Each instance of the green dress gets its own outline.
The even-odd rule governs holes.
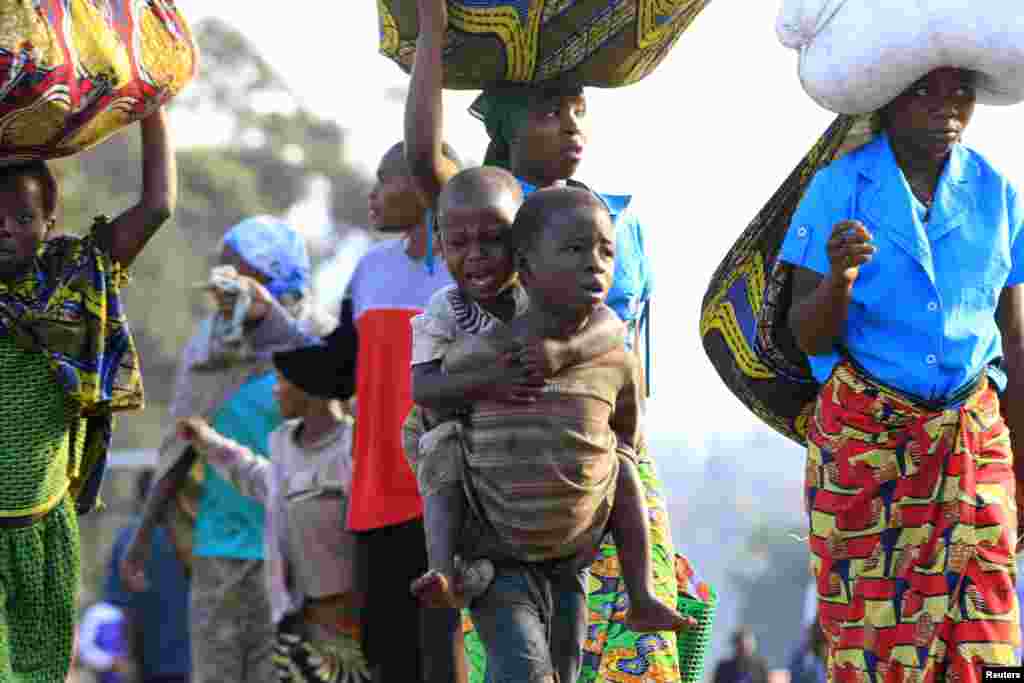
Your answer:
[[[78,418],[78,405],[66,397],[43,354],[18,347],[10,336],[0,336],[0,386],[6,395],[0,404],[0,489],[0,518],[47,513],[41,520],[22,528],[0,528],[0,679],[6,683],[64,682],[71,665],[80,573],[80,547],[76,512],[67,498],[72,453],[80,452],[81,442],[72,445],[70,425]],[[84,439],[84,430],[75,431]]]
[[[41,243],[32,267],[14,281],[0,281],[0,462],[0,516],[17,517],[46,513],[36,523],[18,528],[0,526],[0,681],[7,683],[63,682],[71,667],[80,574],[80,553],[77,515],[95,510],[116,412],[142,408],[143,390],[136,349],[121,306],[120,291],[129,275],[109,254],[110,223],[101,217],[84,237],[61,236]]]

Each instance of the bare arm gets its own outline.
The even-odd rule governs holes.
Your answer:
[[[625,379],[617,395],[615,407],[610,419],[610,425],[617,438],[617,449],[621,452],[625,452],[632,456],[640,439],[640,411],[642,392],[642,384],[639,364],[634,355],[623,351]]]
[[[797,266],[794,270],[792,280],[792,301],[788,321],[800,349],[810,356],[823,355],[832,351],[835,341],[840,338],[847,318],[848,307],[851,299],[851,290],[842,283],[837,283],[811,270]]]
[[[519,353],[519,361],[529,370],[542,377],[552,377],[565,368],[588,361],[624,346],[626,335],[626,327],[611,308],[602,305],[594,313],[584,328],[577,334],[567,339],[543,339],[525,343]]]
[[[413,180],[427,205],[434,206],[443,187],[456,171],[454,165],[443,155],[442,50],[447,19],[445,0],[418,0],[419,35],[417,41],[415,60],[408,93],[405,114],[405,155]]]
[[[152,535],[152,531],[164,521],[168,506],[187,479],[188,473],[198,456],[194,449],[188,448],[155,485],[146,499],[143,509],[141,523],[132,540],[129,547],[142,543],[148,543]]]
[[[150,551],[153,530],[163,521],[169,504],[183,484],[193,463],[198,458],[193,448],[188,448],[156,484],[146,500],[140,524],[127,546],[118,568],[125,587],[134,592],[145,590],[147,586],[145,575],[145,566]]]
[[[140,121],[142,140],[142,194],[139,202],[116,218],[110,226],[110,254],[114,261],[126,267],[130,266],[157,230],[165,224],[173,213],[177,199],[177,171],[173,148],[168,129],[166,115],[162,108]]]
[[[178,421],[179,436],[190,443],[217,471],[234,485],[242,495],[266,504],[270,488],[271,464],[268,460],[256,457],[249,449],[225,437],[212,428],[205,420],[199,417],[190,417]]]
[[[512,402],[533,402],[544,380],[533,377],[521,366],[507,366],[497,354],[492,354],[490,362],[480,363],[471,368],[463,368],[455,372],[447,373],[442,369],[440,360],[413,366],[412,395],[414,403],[439,412],[447,412],[460,409],[480,400],[498,400]]]
[[[870,243],[871,236],[863,225],[855,221],[840,221],[834,227],[827,246],[831,269],[825,277],[804,267],[794,267],[792,286],[792,301],[788,321],[800,349],[811,356],[823,355],[831,352],[836,341],[841,337],[846,321],[854,284],[859,274],[859,267],[869,261],[875,249]]]
[[[1024,434],[1024,285],[1016,285],[1002,290],[997,310],[997,320],[1002,336],[1003,353],[1008,382],[1003,400],[1004,414],[1013,440],[1015,435]],[[1014,466],[1018,488],[1018,498],[1023,494],[1020,482],[1024,482],[1024,457],[1014,457]]]

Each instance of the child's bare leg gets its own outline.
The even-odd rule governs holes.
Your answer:
[[[644,632],[678,631],[695,624],[692,619],[680,614],[657,599],[653,585],[653,574],[651,566],[651,547],[649,523],[640,480],[634,464],[627,457],[620,457],[620,466],[614,503],[610,521],[610,527],[616,543],[619,562],[629,598],[629,607],[624,624],[633,631]]]
[[[439,491],[423,496],[424,506],[424,521],[429,568],[426,574],[412,583],[411,590],[425,607],[461,608],[470,600],[482,593],[493,578],[493,566],[486,560],[477,561],[465,567],[455,565],[455,546],[457,535],[462,529],[466,503],[461,487],[457,484],[443,486]]]

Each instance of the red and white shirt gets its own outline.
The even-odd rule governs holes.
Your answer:
[[[365,531],[402,523],[422,516],[422,504],[414,475],[403,452],[401,437],[402,424],[412,407],[410,370],[412,346],[411,319],[424,310],[436,290],[454,283],[442,261],[431,275],[422,262],[407,256],[404,240],[390,240],[373,247],[364,255],[353,273],[346,296],[351,299],[353,320],[358,333],[357,385],[356,389],[357,413],[353,459],[353,475],[348,515],[348,528],[354,531]]]

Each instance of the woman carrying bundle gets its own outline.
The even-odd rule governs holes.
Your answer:
[[[973,114],[979,83],[976,72],[945,66],[921,76],[875,114],[877,135],[867,144],[817,173],[795,213],[779,258],[794,266],[789,324],[822,387],[808,429],[806,488],[813,570],[817,581],[819,617],[829,645],[829,676],[835,681],[979,681],[981,665],[1011,665],[1020,638],[1017,597],[1014,590],[1017,531],[1015,472],[1008,427],[1024,430],[1024,208],[1017,190],[980,155],[960,143]],[[1006,371],[1004,423],[994,381],[985,368],[1002,356]]]
[[[11,683],[64,681],[70,671],[81,572],[78,515],[94,509],[116,412],[142,408],[143,394],[138,355],[122,309],[121,288],[128,282],[128,269],[161,226],[171,217],[176,201],[176,166],[165,113],[158,108],[140,122],[142,153],[140,201],[111,222],[99,221],[83,237],[59,236],[55,231],[60,198],[58,184],[45,162],[38,161],[0,166],[0,383],[5,395],[0,404],[0,619],[0,680]]]

